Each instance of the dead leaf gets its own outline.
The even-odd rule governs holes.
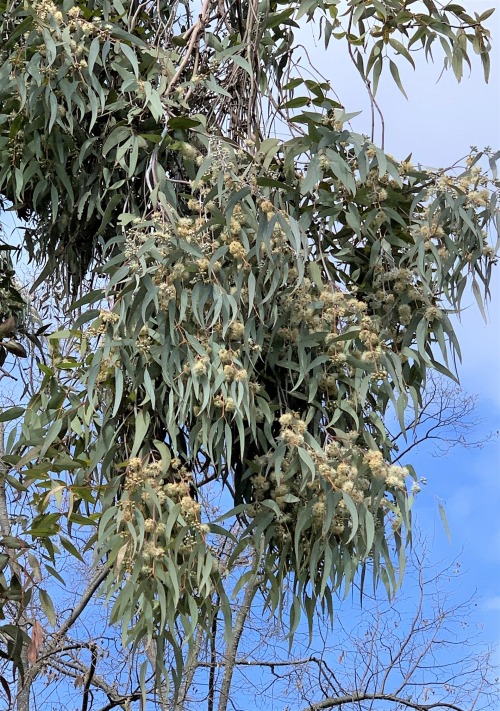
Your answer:
[[[31,638],[30,643],[28,649],[28,660],[30,664],[34,664],[38,657],[38,653],[41,647],[43,640],[43,629],[40,623],[36,619],[33,624]]]
[[[16,322],[14,316],[10,315],[7,320],[0,324],[0,338],[10,337],[14,335],[16,331]]]
[[[2,343],[6,350],[15,355],[21,357],[27,357],[27,353],[24,347],[18,342],[13,340],[9,340],[9,341]]]

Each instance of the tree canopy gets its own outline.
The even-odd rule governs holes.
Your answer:
[[[489,12],[472,16],[460,5],[406,0],[184,1],[0,1],[0,188],[3,205],[26,222],[24,248],[40,269],[36,285],[58,291],[66,328],[44,335],[30,330],[15,303],[2,295],[1,318],[17,326],[0,336],[26,335],[40,345],[41,383],[28,401],[1,414],[4,421],[21,419],[9,432],[4,454],[5,482],[32,506],[13,534],[3,539],[4,596],[27,602],[39,585],[34,571],[43,559],[55,573],[61,551],[79,557],[85,552],[75,543],[83,535],[112,605],[111,622],[122,624],[124,644],[155,643],[159,673],[166,647],[175,650],[174,683],[180,685],[184,644],[192,645],[198,628],[210,631],[219,599],[228,637],[234,634],[227,580],[241,589],[257,577],[268,609],[281,612],[286,588],[291,590],[290,627],[292,636],[303,613],[311,621],[318,604],[333,615],[333,595],[368,575],[393,592],[402,573],[418,477],[410,465],[401,466],[386,423],[393,412],[403,432],[409,407],[417,417],[430,370],[453,378],[453,357],[461,355],[449,313],[459,311],[464,290],[471,285],[482,309],[496,255],[489,238],[498,227],[496,153],[473,151],[449,170],[432,170],[389,155],[368,136],[351,131],[348,114],[326,81],[309,77],[295,61],[296,30],[313,22],[325,43],[344,42],[374,104],[380,74],[387,70],[404,93],[397,64],[439,51],[459,81],[473,51],[489,73]],[[1,265],[6,294],[18,294],[7,261]],[[9,653],[20,667],[20,647],[9,622]],[[49,621],[53,605],[46,591],[37,592]],[[230,543],[231,555],[220,557],[221,540]]]

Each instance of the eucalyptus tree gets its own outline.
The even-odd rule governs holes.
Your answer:
[[[32,507],[6,542],[4,569],[14,561],[20,573],[12,573],[25,607],[39,600],[50,624],[55,622],[53,602],[37,578],[40,562],[57,578],[61,550],[80,558],[82,535],[94,560],[90,596],[103,585],[112,604],[110,622],[122,624],[123,644],[147,650],[157,674],[174,679],[174,694],[181,687],[183,659],[193,653],[199,629],[209,635],[220,607],[228,640],[237,648],[240,635],[227,594],[228,579],[244,592],[247,610],[258,592],[267,608],[281,616],[286,598],[292,637],[303,614],[311,622],[318,605],[332,617],[334,594],[369,576],[392,593],[398,585],[411,532],[411,510],[419,480],[412,468],[399,466],[387,425],[387,413],[394,411],[404,432],[408,407],[418,416],[428,373],[434,370],[451,377],[449,359],[460,352],[448,313],[459,310],[464,289],[470,283],[482,308],[496,254],[488,239],[497,224],[495,153],[474,151],[449,170],[431,170],[391,157],[369,137],[349,130],[349,116],[326,81],[307,78],[295,60],[295,32],[303,23],[317,23],[326,46],[340,41],[362,77],[376,113],[375,95],[381,71],[388,71],[403,92],[397,63],[439,49],[459,80],[471,51],[480,56],[487,79],[489,68],[488,12],[472,16],[460,5],[396,0],[214,1],[62,0],[1,0],[0,189],[3,201],[26,222],[24,246],[30,259],[42,267],[37,283],[62,290],[70,316],[67,328],[48,335],[49,355],[40,361],[41,385],[26,404],[3,412],[3,421],[20,420],[6,441],[4,481]],[[27,639],[10,622],[2,632],[19,673],[30,674],[19,653]],[[200,505],[208,486],[219,503],[211,510]],[[219,557],[225,541],[232,554]],[[163,662],[171,654],[174,661],[168,671]]]

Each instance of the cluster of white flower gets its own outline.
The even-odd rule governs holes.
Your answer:
[[[34,19],[40,29],[51,34],[57,40],[57,44],[62,48],[61,57],[65,59],[68,48],[72,54],[73,62],[68,72],[80,72],[89,66],[85,55],[88,55],[90,43],[93,37],[99,37],[104,41],[109,40],[114,25],[103,21],[100,16],[93,16],[91,20],[85,19],[86,12],[76,4],[66,11],[62,6],[56,4],[50,0],[37,0],[33,3]],[[42,61],[38,68],[41,74],[50,77],[56,76],[58,71],[57,65],[53,63],[49,67]],[[47,57],[48,53],[42,34],[40,35],[38,51],[43,58]],[[58,111],[61,118],[65,115],[65,107],[59,107]],[[27,40],[30,36],[29,32],[23,36]]]
[[[398,491],[406,492],[407,468],[385,462],[382,452],[375,450],[366,451],[356,443],[358,432],[346,434],[343,441],[331,441],[322,453],[304,443],[304,435],[308,425],[294,412],[286,412],[280,417],[281,439],[286,443],[288,451],[281,464],[279,475],[273,469],[266,474],[267,457],[263,457],[257,462],[261,467],[261,472],[252,476],[253,502],[246,511],[251,518],[270,510],[262,502],[273,500],[281,512],[276,521],[273,542],[278,548],[289,544],[294,538],[297,520],[304,508],[310,506],[313,532],[323,536],[331,536],[338,541],[341,536],[349,537],[353,524],[350,512],[343,498],[337,498],[334,512],[329,511],[332,491],[348,496],[355,504],[363,503],[370,509],[374,500],[382,496],[381,511],[388,525],[399,527],[401,523],[391,499]],[[294,466],[296,447],[303,447],[315,463],[317,475],[306,480],[299,476]],[[324,533],[326,520],[330,521],[328,532]],[[418,494],[418,486],[413,485],[412,492]],[[308,543],[305,539],[302,545],[306,548]],[[314,535],[309,545],[314,545]]]
[[[48,29],[58,35],[60,35],[66,26],[72,33],[79,32],[84,35],[104,34],[108,38],[109,32],[114,28],[111,24],[103,22],[102,18],[98,16],[94,16],[91,21],[86,20],[82,9],[76,4],[65,12],[51,0],[34,0],[33,7],[36,13],[35,18],[38,23],[47,25]]]
[[[190,495],[191,475],[177,458],[172,459],[170,466],[166,472],[160,461],[153,460],[146,462],[137,456],[129,460],[124,473],[124,493],[119,502],[118,524],[121,536],[124,541],[124,551],[116,565],[131,573],[138,558],[142,560],[141,574],[147,577],[154,575],[155,567],[164,565],[164,560],[171,549],[171,541],[187,526],[188,530],[184,535],[182,542],[177,547],[179,556],[188,558],[198,540],[209,532],[209,527],[201,522],[201,505]],[[144,529],[144,541],[139,555],[135,548],[135,543],[130,532],[130,524]],[[171,508],[175,504],[179,504],[179,514],[177,522],[170,529],[170,536],[168,541],[165,536],[167,529],[166,524]],[[157,508],[158,503],[165,508],[161,514]],[[150,489],[154,494],[154,502],[151,496]]]

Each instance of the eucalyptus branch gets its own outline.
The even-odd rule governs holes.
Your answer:
[[[82,704],[81,711],[87,711],[88,709],[90,688],[91,686],[93,677],[95,674],[97,662],[97,650],[96,645],[91,645],[91,662],[88,671],[86,675],[85,683],[83,691]]]
[[[431,711],[434,709],[448,709],[451,711],[467,711],[466,707],[461,707],[457,705],[446,702],[436,702],[429,704],[422,704],[407,698],[391,694],[377,693],[370,694],[364,693],[354,693],[354,694],[341,697],[332,697],[305,707],[302,711],[318,711],[325,709],[340,707],[358,704],[364,701],[386,701],[401,705],[419,711]]]
[[[230,695],[231,685],[235,667],[235,660],[240,640],[243,633],[246,621],[251,609],[251,604],[258,587],[257,554],[255,554],[254,561],[254,574],[247,584],[233,627],[232,636],[227,645],[224,655],[225,670],[223,676],[219,698],[218,711],[226,711]]]
[[[178,67],[173,77],[169,83],[165,93],[165,97],[168,97],[179,80],[191,57],[199,40],[199,36],[203,31],[205,27],[213,0],[203,0],[203,2],[197,22],[185,33],[185,37],[190,39],[183,58]]]
[[[186,703],[190,687],[193,681],[196,670],[200,663],[198,661],[202,644],[204,637],[204,631],[200,628],[197,632],[195,642],[190,651],[186,660],[184,674],[177,700],[174,707],[174,711],[183,711]]]
[[[6,490],[5,467],[3,459],[5,452],[5,427],[3,421],[0,425],[0,531],[3,536],[11,536],[11,526],[8,508]]]
[[[365,76],[359,67],[355,59],[351,43],[347,42],[348,52],[352,62],[361,76],[367,90],[369,96],[371,109],[371,139],[373,143],[375,140],[375,110],[379,115],[381,126],[381,147],[384,148],[385,140],[385,122],[383,114],[375,98],[370,81],[367,76]],[[350,35],[352,28],[352,24],[354,9],[352,9],[349,16],[348,32]]]
[[[45,662],[44,658],[48,657],[58,650],[61,643],[70,629],[76,622],[80,616],[86,609],[89,602],[107,576],[109,571],[104,566],[96,571],[76,604],[71,612],[41,651],[40,657],[36,663],[32,666],[29,672],[29,676],[33,679],[37,674]]]

